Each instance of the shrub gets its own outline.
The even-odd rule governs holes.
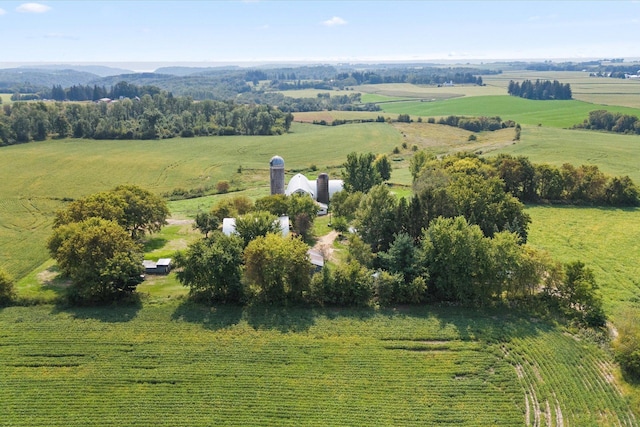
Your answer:
[[[230,188],[230,185],[228,181],[224,180],[222,181],[218,181],[216,185],[216,189],[218,193],[223,194],[228,192]]]
[[[349,262],[351,263],[341,265],[336,269],[329,287],[324,291],[324,303],[346,306],[365,306],[369,304],[373,293],[373,279],[371,271],[356,261]]]
[[[393,152],[393,154],[399,154],[400,152],[400,151],[399,147],[395,146],[397,147],[394,147]]]
[[[13,280],[4,270],[0,269],[0,306],[7,305],[11,303],[15,298],[14,284]]]
[[[469,134],[468,141],[476,141],[477,139],[476,135],[472,134],[470,136]]]
[[[397,304],[416,304],[424,301],[427,288],[426,280],[422,277],[417,277],[406,283],[401,273],[392,274],[382,270],[375,279],[375,291],[378,303],[383,306]]]
[[[332,221],[331,226],[334,230],[339,232],[340,233],[344,233],[348,231],[348,224],[347,219],[341,216],[337,216],[332,219]]]
[[[613,344],[616,359],[625,373],[635,379],[640,378],[640,315],[633,311],[628,311],[621,316],[618,324],[618,338]]]

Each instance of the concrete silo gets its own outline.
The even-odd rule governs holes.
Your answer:
[[[317,179],[317,200],[319,203],[328,204],[329,202],[329,176],[325,173],[321,173]]]
[[[273,156],[270,161],[270,181],[271,195],[280,194],[285,194],[285,182],[284,161],[282,157],[278,156]]]

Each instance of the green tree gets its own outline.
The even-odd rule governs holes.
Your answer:
[[[220,226],[220,222],[218,218],[214,214],[210,212],[201,212],[196,214],[195,221],[193,227],[198,230],[205,235],[205,239],[209,237],[209,233],[216,230]]]
[[[270,233],[275,234],[281,234],[280,224],[276,216],[264,211],[255,211],[236,218],[236,232],[243,241],[245,247],[253,240],[259,237],[263,237]]]
[[[114,221],[122,225],[124,222],[125,212],[125,201],[121,196],[110,191],[97,193],[88,196],[71,202],[66,208],[58,211],[54,219],[54,227],[58,227],[67,224],[75,222],[80,222],[92,217],[97,217]]]
[[[343,190],[334,194],[330,202],[330,208],[332,213],[336,216],[342,217],[350,221],[354,219],[361,200],[364,195],[362,192],[353,192],[351,193]]]
[[[131,233],[132,238],[136,239],[145,235],[145,233],[158,232],[166,223],[166,219],[169,215],[169,211],[166,202],[161,198],[144,189],[134,185],[120,185],[113,190],[114,193],[124,199],[124,219],[121,224],[125,230]]]
[[[625,374],[634,379],[640,378],[640,315],[637,310],[628,309],[620,316],[616,326],[618,330],[618,337],[613,343],[616,359],[619,363]]]
[[[396,198],[385,185],[377,185],[370,190],[362,199],[358,210],[356,214],[356,228],[364,241],[370,245],[374,253],[387,250],[394,238],[394,234],[399,230],[400,226],[396,221],[396,212],[397,202]]]
[[[110,191],[93,194],[70,203],[65,209],[57,212],[54,221],[54,227],[75,222],[80,222],[92,217],[97,217],[117,222],[135,239],[142,237],[147,232],[158,232],[165,223],[169,212],[165,201],[159,197],[139,187],[132,185],[121,185]]]
[[[386,155],[380,155],[375,159],[374,165],[376,169],[383,181],[388,181],[391,176],[392,168],[391,163]]]
[[[398,273],[392,274],[386,271],[382,271],[377,274],[374,280],[375,293],[379,304],[385,306],[396,304],[416,304],[425,300],[427,288],[425,277],[418,276],[409,282],[405,281],[402,275]]]
[[[424,151],[419,151],[414,154],[410,160],[409,169],[413,179],[415,180],[421,171],[428,161],[433,160],[433,156],[428,154]]]
[[[309,238],[309,234],[312,229],[314,221],[317,215],[318,206],[314,200],[308,195],[293,194],[295,195],[289,196],[289,208],[288,213],[292,223],[293,230],[298,234],[302,236],[305,240]]]
[[[309,248],[302,240],[269,233],[265,236],[260,236],[252,240],[244,250],[245,270],[245,278],[259,299],[265,302],[274,303],[283,303],[287,301],[298,302],[303,301],[309,293],[311,276],[311,266],[307,252]]]
[[[65,138],[70,135],[71,131],[71,126],[66,116],[61,111],[56,117],[53,124],[53,131],[57,133],[59,138]]]
[[[224,218],[232,218],[240,215],[244,215],[254,209],[254,203],[246,196],[234,196],[236,197],[226,198],[222,200],[212,208],[211,213],[218,218],[221,223]]]
[[[0,268],[0,306],[8,305],[15,299],[15,295],[14,282],[12,278],[4,270]]]
[[[430,279],[429,289],[438,300],[459,301],[466,303],[481,303],[481,297],[487,294],[483,288],[489,276],[488,271],[491,264],[489,241],[484,236],[481,229],[476,225],[469,225],[464,217],[448,218],[440,217],[434,221],[425,232],[422,240],[423,266],[428,272]]]
[[[243,254],[243,242],[238,236],[226,236],[218,232],[208,239],[199,240],[191,244],[184,253],[180,252],[176,254],[175,259],[178,280],[185,286],[190,287],[190,294],[193,298],[202,299],[208,302],[239,303],[243,300],[242,274]]]
[[[394,239],[387,252],[379,252],[378,257],[380,263],[384,268],[392,273],[402,274],[403,282],[411,282],[417,273],[417,267],[419,266],[417,249],[414,245],[414,241],[412,237],[405,233],[399,233],[394,236]]]
[[[372,268],[376,255],[371,251],[371,246],[366,243],[356,234],[350,234],[348,237],[348,249],[347,262],[355,261],[367,268]]]
[[[358,155],[355,151],[347,155],[347,160],[343,165],[344,169],[342,174],[344,183],[344,188],[349,192],[354,192],[359,191],[365,193],[374,186],[382,182],[382,178],[374,165],[375,157],[374,153],[365,153]]]
[[[604,326],[606,321],[606,317],[602,308],[602,302],[601,298],[597,292],[598,288],[593,271],[580,261],[576,261],[564,265],[564,279],[558,287],[557,292],[564,304],[566,310],[591,326]]]
[[[66,224],[56,228],[48,242],[48,248],[52,257],[56,260],[62,273],[73,281],[70,296],[72,300],[85,303],[102,303],[121,299],[133,293],[140,282],[143,269],[141,248],[117,222],[94,217],[83,221]]]
[[[273,195],[266,196],[256,200],[254,208],[255,210],[271,212],[270,213],[277,216],[288,215],[289,211],[289,199],[286,195],[282,194],[277,194]]]

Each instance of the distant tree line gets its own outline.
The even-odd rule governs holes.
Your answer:
[[[615,112],[611,112],[604,110],[595,110],[590,112],[588,118],[581,124],[575,125],[574,128],[579,128],[595,130],[600,130],[619,133],[632,134],[640,134],[640,122],[637,116]]]
[[[51,99],[57,101],[97,101],[104,98],[116,99],[141,97],[146,94],[153,96],[162,92],[160,88],[148,85],[144,86],[138,86],[122,81],[107,90],[104,86],[92,85],[74,85],[65,89],[60,85],[54,85],[50,91],[42,91],[39,96],[40,98]]]
[[[316,97],[298,98],[288,97],[280,93],[268,92],[249,92],[241,95],[237,98],[238,102],[244,102],[262,104],[277,105],[280,110],[286,112],[299,112],[331,110],[344,111],[380,111],[381,109],[378,105],[371,103],[361,103],[361,94],[357,92],[341,95],[332,95],[329,93],[318,93]]]
[[[555,80],[552,83],[549,79],[544,81],[538,80],[534,81],[526,80],[521,83],[512,81],[509,82],[508,89],[508,95],[517,96],[528,99],[537,100],[565,100],[572,99],[572,92],[569,84],[563,84]]]
[[[503,121],[499,116],[489,117],[482,116],[480,117],[473,117],[455,116],[450,116],[438,119],[437,123],[454,127],[458,127],[472,132],[493,131],[506,128],[515,127],[518,125],[512,120]],[[434,120],[429,119],[429,122],[435,122],[435,118]]]
[[[207,101],[195,102],[189,97],[175,97],[164,92],[152,95],[146,94],[138,99],[125,98],[111,103],[69,103],[19,102],[3,106],[0,115],[0,144],[7,145],[45,139],[50,136],[58,138],[123,139],[150,139],[215,135],[273,135],[287,132],[293,119],[291,114],[266,105],[243,105],[230,101]]]

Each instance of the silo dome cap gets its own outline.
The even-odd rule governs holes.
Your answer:
[[[273,156],[270,161],[270,166],[284,166],[284,160],[282,157],[278,156]]]

